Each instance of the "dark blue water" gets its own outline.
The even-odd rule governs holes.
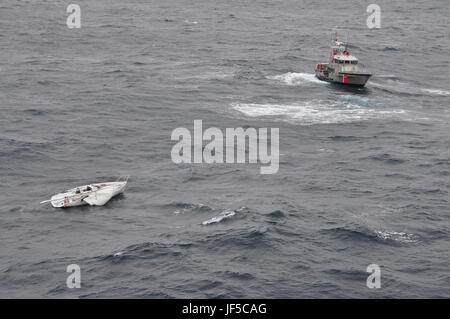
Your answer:
[[[333,4],[326,1],[143,1],[77,1],[82,10],[82,29],[67,29],[66,1],[1,1],[0,10],[0,298],[21,297],[156,297],[216,298],[225,297],[315,298],[346,297],[450,297],[449,245],[450,137],[449,23],[450,9],[449,1],[377,1],[382,11],[382,29],[367,29],[366,8],[372,1],[341,0]],[[204,127],[267,127],[280,129],[280,171],[274,175],[260,175],[258,165],[216,164],[175,165],[170,158],[172,131],[178,127],[193,128],[193,120],[202,118]],[[363,90],[348,90],[315,80],[312,71],[317,63],[327,61],[330,32],[336,27],[349,34],[350,50],[375,74]],[[85,207],[62,210],[38,203],[63,189],[93,182],[113,180],[122,173],[132,175],[127,193],[102,207]],[[81,267],[82,289],[66,288],[66,266],[75,263]],[[381,289],[366,288],[366,266],[376,263],[381,267]]]

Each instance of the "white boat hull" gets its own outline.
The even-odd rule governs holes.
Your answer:
[[[68,207],[73,207],[85,205],[98,206],[103,206],[112,198],[122,193],[127,185],[127,181],[117,181],[113,182],[94,184],[86,185],[74,188],[63,193],[60,193],[52,196],[50,201],[53,207],[59,208]],[[86,189],[91,188],[91,191]]]

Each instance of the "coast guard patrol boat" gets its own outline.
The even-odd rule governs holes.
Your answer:
[[[358,59],[350,53],[347,47],[348,46],[346,42],[339,41],[337,31],[332,40],[332,44],[331,46],[332,52],[330,56],[330,62],[317,64],[315,71],[315,74],[318,79],[329,82],[353,86],[363,87],[372,75],[372,74],[366,71],[359,63]]]

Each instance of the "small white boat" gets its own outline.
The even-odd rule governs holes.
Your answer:
[[[41,204],[49,202],[56,208],[80,206],[88,204],[92,206],[103,206],[112,198],[117,195],[122,194],[128,182],[128,176],[124,176],[119,178],[116,182],[111,182],[91,184],[80,186],[52,196],[50,200],[42,201]]]

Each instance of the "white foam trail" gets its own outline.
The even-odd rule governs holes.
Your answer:
[[[281,120],[298,122],[304,125],[323,124],[348,123],[374,119],[402,117],[406,112],[405,110],[381,109],[372,109],[354,104],[340,101],[331,101],[313,100],[295,104],[250,104],[240,103],[232,104],[232,108],[250,117],[279,117]]]
[[[422,91],[432,94],[445,96],[450,95],[450,91],[435,89],[428,89],[424,88],[423,90],[422,88]]]
[[[208,220],[202,222],[202,225],[208,225],[213,223],[217,223],[223,220],[224,219],[229,218],[235,215],[237,213],[234,211],[227,210],[222,212],[219,215],[212,218]]]
[[[322,81],[316,78],[314,74],[306,73],[299,73],[289,72],[284,74],[272,76],[268,76],[265,78],[272,80],[276,80],[291,86],[297,86],[306,84],[311,83],[315,83],[326,84],[327,82]]]

